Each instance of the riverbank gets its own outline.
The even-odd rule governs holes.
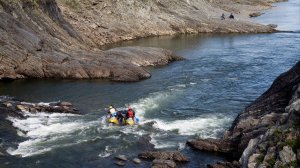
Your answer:
[[[288,71],[282,74],[275,80],[270,88],[263,94],[246,108],[244,112],[240,113],[234,121],[231,127],[224,135],[223,139],[201,139],[188,141],[187,144],[194,148],[199,150],[219,153],[228,157],[235,161],[231,163],[219,163],[209,167],[247,167],[251,168],[260,167],[298,167],[300,162],[300,129],[299,131],[300,116],[300,62],[299,62]]]
[[[162,49],[144,48],[121,48],[110,51],[100,51],[99,46],[120,41],[152,36],[171,35],[182,33],[259,33],[275,32],[273,26],[266,26],[250,21],[247,16],[241,15],[249,8],[244,7],[242,12],[236,10],[242,6],[252,6],[251,11],[270,7],[270,3],[251,3],[241,2],[233,9],[226,7],[226,4],[237,4],[233,1],[196,1],[165,1],[161,2],[151,1],[124,1],[120,2],[106,1],[50,0],[34,1],[6,1],[0,0],[0,28],[1,59],[0,74],[0,80],[9,80],[27,78],[66,78],[70,79],[97,78],[104,78],[117,81],[136,81],[152,77],[143,66],[152,66],[159,65],[182,59],[168,51]],[[220,15],[225,12],[227,17],[231,11],[235,14],[236,19],[230,19],[220,20]]]

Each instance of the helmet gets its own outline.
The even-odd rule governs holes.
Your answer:
[[[109,109],[113,108],[113,105],[111,105],[110,104]]]

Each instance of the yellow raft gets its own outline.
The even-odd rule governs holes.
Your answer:
[[[138,123],[139,121],[139,119],[137,118],[135,118],[135,122],[132,118],[128,118],[125,122],[126,125],[133,125]],[[108,123],[111,123],[115,125],[119,125],[119,120],[118,122],[117,117],[111,117],[107,119]]]

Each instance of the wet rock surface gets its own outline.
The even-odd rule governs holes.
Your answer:
[[[231,128],[225,132],[223,139],[197,139],[188,141],[187,144],[195,149],[226,154],[232,160],[238,160],[242,167],[271,167],[290,166],[297,167],[296,157],[296,153],[300,148],[300,132],[299,128],[300,118],[300,102],[300,61],[288,71],[282,74],[275,80],[270,88],[250,105],[246,108],[244,112],[240,113],[234,121]],[[226,162],[210,166],[214,167],[226,167]]]
[[[184,163],[189,162],[189,159],[184,155],[178,151],[145,151],[147,152],[140,153],[138,156],[138,157],[143,159],[152,160],[152,168],[172,168],[176,167],[176,162],[180,163]]]
[[[0,105],[1,113],[5,113],[5,112],[9,114],[22,116],[24,112],[30,112],[34,113],[41,112],[45,112],[50,113],[54,112],[59,113],[73,113],[78,114],[79,110],[74,107],[70,102],[63,102],[43,103],[30,103],[17,100],[13,98],[4,96],[0,96]]]
[[[169,160],[173,160],[179,162],[188,162],[189,160],[188,158],[179,152],[177,151],[148,151],[141,153],[138,155],[140,158],[147,159],[158,159]]]

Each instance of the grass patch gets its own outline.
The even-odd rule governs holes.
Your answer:
[[[265,156],[262,154],[260,154],[256,159],[257,163],[262,163],[264,159]]]
[[[300,139],[298,138],[294,140],[288,140],[284,143],[289,146],[294,150],[292,151],[297,152],[297,148],[298,150],[300,147]]]

